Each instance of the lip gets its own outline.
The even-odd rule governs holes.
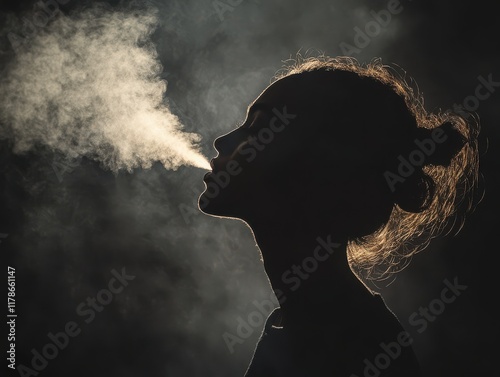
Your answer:
[[[213,174],[213,172],[207,172],[203,177],[203,181],[206,181],[207,180],[209,176]]]

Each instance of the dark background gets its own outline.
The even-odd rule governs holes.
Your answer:
[[[173,172],[156,163],[151,169],[113,174],[86,157],[58,177],[53,164],[63,158],[43,146],[20,156],[13,153],[10,140],[2,140],[0,165],[2,197],[0,217],[0,256],[6,282],[5,265],[16,267],[17,364],[31,365],[32,349],[41,350],[49,341],[47,334],[62,331],[68,321],[76,321],[82,330],[39,375],[44,376],[243,376],[262,327],[230,353],[222,337],[225,332],[235,333],[238,317],[247,318],[255,309],[254,300],[263,301],[271,294],[251,233],[242,222],[216,219],[196,213],[196,200],[203,187],[203,170],[184,166]],[[159,26],[153,37],[168,85],[167,96],[187,129],[202,135],[202,152],[211,159],[215,153],[211,145],[215,137],[235,127],[245,114],[246,106],[264,89],[284,61],[299,52],[321,51],[330,56],[343,54],[338,45],[342,42],[353,44],[356,26],[362,29],[371,18],[369,11],[385,9],[386,1],[273,1],[245,0],[219,18],[211,1],[155,1],[148,2],[159,10]],[[496,226],[497,222],[499,95],[497,90],[476,109],[481,125],[481,171],[486,195],[459,234],[436,240],[392,281],[376,283],[387,303],[414,337],[414,347],[427,376],[478,376],[497,372],[498,324],[495,313],[497,270]],[[398,64],[416,81],[425,98],[427,110],[448,109],[474,94],[480,76],[500,81],[500,59],[498,37],[498,15],[491,1],[401,1],[403,9],[360,53],[352,55],[364,62],[380,56],[384,62]],[[440,296],[444,280],[456,279],[468,288],[420,335],[408,322],[409,315]],[[78,305],[107,286],[113,271],[123,269],[136,278],[88,325],[75,313]],[[2,76],[7,79],[14,54],[6,37],[13,20],[21,18],[33,10],[33,2],[1,2]],[[71,0],[59,8],[69,17],[91,3]]]

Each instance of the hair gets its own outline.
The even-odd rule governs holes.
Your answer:
[[[422,166],[414,166],[415,172],[397,184],[397,188],[391,192],[392,209],[386,218],[368,233],[352,236],[348,242],[347,253],[350,265],[358,275],[371,279],[383,279],[405,268],[413,256],[427,247],[433,238],[461,229],[467,213],[471,211],[475,204],[474,196],[478,183],[479,160],[478,147],[479,121],[472,115],[464,116],[448,111],[429,112],[425,110],[423,98],[412,80],[413,86],[405,78],[405,73],[398,68],[382,64],[379,58],[367,64],[361,64],[349,57],[312,57],[304,58],[298,55],[297,59],[292,60],[275,76],[274,81],[288,76],[320,71],[349,76],[358,82],[363,81],[365,85],[351,90],[365,93],[356,101],[365,100],[360,106],[380,107],[381,101],[391,101],[390,107],[383,105],[387,119],[394,131],[405,130],[390,143],[384,145],[384,152],[377,152],[385,173],[397,171],[398,156],[407,157],[416,147],[413,141],[431,138],[433,129],[440,128],[447,137],[443,143],[436,146],[436,150],[428,156]],[[383,100],[366,97],[378,93]],[[381,126],[375,121],[371,125]]]

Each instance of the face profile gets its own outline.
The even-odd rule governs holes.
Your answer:
[[[419,96],[402,80],[379,63],[361,65],[351,58],[313,58],[298,62],[269,86],[249,105],[245,120],[239,127],[216,139],[214,143],[217,155],[211,162],[212,171],[204,176],[206,189],[199,198],[200,209],[208,215],[241,219],[250,227],[261,252],[265,270],[279,303],[269,317],[245,377],[269,375],[304,376],[353,375],[367,367],[365,361],[380,353],[380,344],[396,338],[404,329],[377,293],[369,290],[360,277],[378,276],[393,273],[426,244],[423,229],[429,239],[437,235],[467,197],[477,175],[477,129],[459,114],[447,113],[431,114],[424,109]],[[379,375],[419,376],[418,362],[410,346],[406,345],[398,358]],[[322,246],[328,253],[320,254]]]
[[[342,102],[335,108],[335,103],[329,103],[334,93],[323,81],[330,78],[323,72],[313,72],[308,74],[287,76],[270,85],[249,107],[246,119],[240,127],[217,139],[214,144],[219,156],[212,160],[213,172],[206,175],[207,189],[200,199],[200,207],[204,212],[214,215],[240,218],[246,221],[258,221],[257,216],[269,216],[261,210],[255,213],[256,209],[263,208],[288,217],[286,213],[291,210],[296,214],[301,211],[299,207],[304,195],[310,195],[309,199],[329,201],[328,205],[340,215],[340,211],[346,211],[345,204],[356,189],[367,184],[357,170],[362,167],[347,167],[348,158],[358,146],[347,144],[345,138],[353,138],[352,130],[343,130],[337,120],[342,110]],[[326,168],[330,171],[329,177],[323,177],[314,170],[322,171]],[[363,193],[359,192],[360,197],[352,198],[361,205]],[[374,199],[378,189],[372,188],[370,196]],[[349,79],[341,78],[342,84],[347,84]],[[356,187],[351,186],[357,180]]]
[[[293,163],[297,139],[290,136],[299,128],[297,116],[293,111],[297,111],[299,103],[287,94],[287,89],[292,85],[294,80],[285,79],[270,86],[248,107],[246,118],[243,124],[235,130],[216,139],[214,145],[219,155],[211,161],[213,172],[208,174],[205,178],[207,189],[200,200],[200,206],[203,211],[210,214],[224,216],[245,217],[245,207],[252,208],[254,201],[262,198],[272,185],[266,179],[275,168],[281,169]]]

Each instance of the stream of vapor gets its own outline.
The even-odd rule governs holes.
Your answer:
[[[61,15],[19,48],[0,80],[0,138],[12,140],[16,154],[25,152],[40,144],[73,158],[84,156],[98,161],[105,167],[115,171],[122,169],[149,168],[155,161],[159,161],[168,169],[175,169],[184,164],[209,169],[209,164],[198,148],[200,138],[198,134],[185,132],[179,118],[171,112],[165,100],[166,84],[160,77],[162,66],[150,37],[158,24],[155,10],[112,11],[100,6],[95,6],[68,17]]]

